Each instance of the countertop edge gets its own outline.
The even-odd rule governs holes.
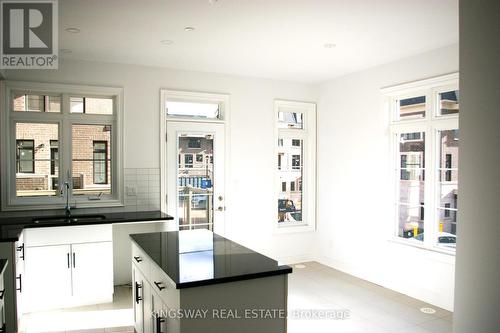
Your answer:
[[[251,273],[243,275],[239,275],[231,276],[223,278],[216,278],[208,280],[203,280],[191,282],[182,282],[178,283],[173,280],[151,257],[150,260],[168,276],[170,277],[175,284],[177,289],[184,289],[211,285],[224,283],[241,281],[259,278],[267,277],[290,274],[293,270],[291,266],[286,265],[282,265],[278,266],[278,269],[271,271],[267,271],[256,273]],[[129,237],[131,241],[143,251],[146,253],[147,251],[138,243],[133,239],[131,234]]]
[[[92,222],[66,223],[63,224],[59,223],[27,224],[19,223],[19,231],[17,237],[0,238],[0,243],[4,243],[17,242],[22,231],[26,229],[58,227],[86,226],[91,225],[100,225],[117,224],[124,223],[139,222],[166,221],[173,220],[173,217],[168,215],[165,213],[158,211],[160,214],[164,214],[164,216],[146,217],[132,217],[124,218],[112,217],[108,219]],[[111,212],[109,213],[99,213],[100,215],[111,214],[128,214],[126,213],[115,213]],[[143,212],[147,215],[155,211],[147,211]],[[0,227],[5,226],[12,225],[16,224],[4,224],[0,226]],[[137,214],[137,212],[130,212],[130,214]],[[30,216],[28,217],[21,217],[24,218],[33,218]],[[78,214],[73,215],[78,217]]]

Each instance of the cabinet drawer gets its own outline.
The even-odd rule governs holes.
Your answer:
[[[30,228],[24,229],[24,244],[28,247],[67,244],[112,241],[112,224],[107,224],[105,225],[77,225],[65,227]]]
[[[151,286],[168,308],[173,309],[178,309],[180,301],[180,294],[174,283],[167,274],[154,263],[151,263],[151,278],[149,279]]]
[[[133,242],[132,243],[132,261],[140,270],[144,276],[146,280],[149,280],[150,276],[151,264],[149,257],[142,251],[142,249]]]

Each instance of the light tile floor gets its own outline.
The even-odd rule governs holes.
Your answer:
[[[116,286],[114,292],[114,301],[109,303],[57,310],[40,312],[25,314],[22,319],[22,324],[25,333],[57,332],[78,333],[106,333],[111,332],[134,333],[133,322],[132,295],[130,286]]]
[[[349,314],[349,319],[339,320],[300,320],[290,319],[288,327],[290,333],[309,332],[320,333],[324,332],[361,333],[452,333],[452,313],[420,301],[357,278],[315,262],[303,263],[307,267],[302,269],[294,267],[294,271],[289,277],[289,294],[288,305],[293,314],[293,309],[312,309],[347,310]],[[436,310],[436,314],[424,314],[419,309],[423,307],[430,307]]]
[[[294,272],[289,277],[289,293],[288,304],[291,316],[288,323],[288,332],[293,333],[311,332],[316,333],[432,333],[452,333],[452,313],[341,272],[315,262],[307,262],[304,269],[294,268]],[[115,288],[115,298],[113,303],[54,311],[28,314],[23,319],[26,325],[26,333],[57,332],[78,333],[133,332],[133,320],[131,288],[124,286]],[[349,315],[344,319],[306,319],[313,312],[317,314],[334,314],[338,317],[343,314]],[[419,309],[423,307],[430,307],[436,310],[436,314],[424,314]],[[302,315],[302,320],[296,317],[298,313]]]

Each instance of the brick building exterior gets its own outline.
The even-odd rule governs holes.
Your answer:
[[[42,123],[25,123],[17,122],[16,127],[16,187],[18,196],[51,195],[58,195],[59,185],[59,157],[61,153],[59,149],[59,131],[58,124]],[[111,193],[111,126],[101,125],[74,124],[72,128],[72,183],[75,195],[93,195],[101,193]],[[17,111],[50,112],[60,112],[60,98],[45,96],[29,96],[21,95],[14,99],[13,109]],[[60,175],[62,182],[67,181],[65,172]]]

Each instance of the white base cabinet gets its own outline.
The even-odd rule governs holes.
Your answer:
[[[110,302],[113,298],[113,251],[111,225],[103,226],[86,226],[85,234],[78,233],[74,226],[49,228],[29,229],[25,230],[25,252],[24,297],[24,311],[29,312]]]

